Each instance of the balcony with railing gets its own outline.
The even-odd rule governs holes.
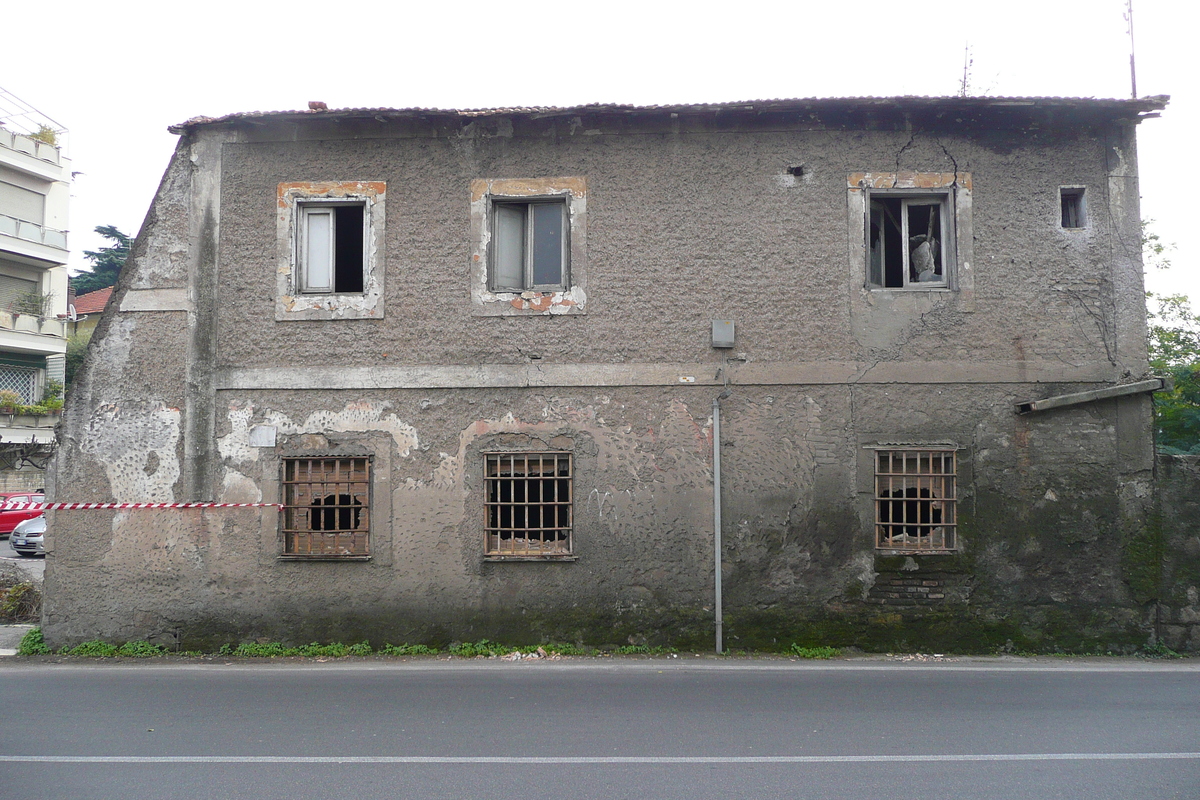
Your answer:
[[[65,339],[67,335],[67,320],[10,310],[0,310],[0,332],[23,333],[54,337]],[[48,347],[47,352],[57,352],[66,348],[59,346]]]
[[[36,223],[0,213],[0,236],[5,236],[46,247],[64,251],[63,256],[68,249],[67,232],[53,229]],[[0,250],[9,248],[0,241]]]
[[[61,164],[61,148],[56,144],[38,139],[0,126],[0,147],[26,155],[34,159],[52,164],[57,166]]]

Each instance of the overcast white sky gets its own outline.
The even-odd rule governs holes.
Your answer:
[[[76,177],[71,214],[72,266],[83,265],[82,251],[104,244],[91,230],[110,223],[132,235],[140,226],[176,140],[166,126],[199,115],[305,108],[308,100],[323,100],[331,107],[425,107],[462,108],[614,102],[648,104],[823,96],[948,95],[958,93],[965,45],[973,52],[973,94],[1128,97],[1130,89],[1125,0],[1074,0],[783,2],[525,2],[518,4],[461,0],[453,2],[274,2],[215,0],[199,3],[70,0],[48,4],[15,4],[5,12],[9,27],[27,19],[29,34],[6,30],[0,55],[0,86],[67,127]],[[1143,212],[1164,240],[1178,244],[1171,270],[1147,276],[1151,290],[1188,293],[1200,308],[1200,274],[1191,205],[1169,195],[1184,149],[1200,135],[1194,38],[1200,12],[1187,0],[1134,0],[1139,95],[1170,94],[1173,100],[1162,118],[1143,122],[1139,135]]]

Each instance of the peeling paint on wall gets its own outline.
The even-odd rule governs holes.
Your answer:
[[[416,428],[402,421],[394,414],[383,416],[390,404],[370,401],[349,402],[340,412],[324,410],[311,413],[301,422],[296,422],[281,412],[269,410],[264,411],[263,424],[276,426],[280,434],[324,434],[334,432],[366,432],[379,431],[389,434],[395,442],[400,456],[405,457],[420,446]],[[257,450],[249,445],[249,434],[254,413],[254,405],[230,405],[228,416],[232,431],[218,440],[218,449],[222,457],[241,463],[258,460]]]

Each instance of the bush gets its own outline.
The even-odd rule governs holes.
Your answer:
[[[40,617],[41,599],[41,593],[34,583],[23,581],[7,587],[0,587],[0,619],[15,622],[24,622],[36,620]]]
[[[35,627],[26,633],[22,639],[18,647],[17,654],[25,656],[50,654],[51,650],[44,642],[44,638],[40,627]]]

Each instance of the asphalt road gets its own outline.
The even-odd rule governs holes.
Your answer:
[[[38,664],[5,659],[0,668],[0,797],[7,798],[559,798],[1045,798],[1200,798],[1200,664],[1185,662],[1020,663],[813,663],[676,660],[504,663],[488,661],[292,664]]]

